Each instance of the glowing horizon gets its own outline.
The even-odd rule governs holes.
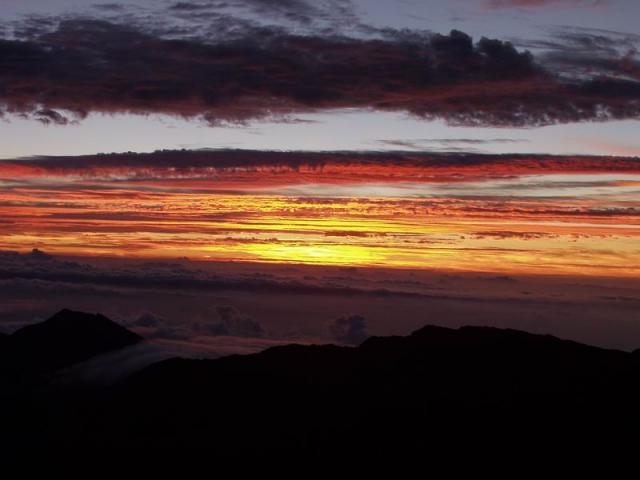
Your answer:
[[[185,257],[202,260],[233,261],[529,273],[573,273],[590,275],[628,277],[640,274],[640,176],[638,159],[614,158],[466,158],[460,162],[453,157],[417,158],[413,153],[401,158],[362,154],[358,159],[324,158],[319,165],[293,154],[275,154],[278,161],[253,158],[249,164],[234,158],[232,153],[218,152],[210,159],[189,162],[164,152],[161,161],[155,156],[71,158],[0,162],[0,180],[5,186],[0,197],[0,217],[4,223],[0,250],[38,248],[55,254],[155,258]]]

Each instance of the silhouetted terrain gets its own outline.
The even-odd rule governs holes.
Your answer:
[[[11,374],[26,378],[39,374],[46,374],[88,359],[96,355],[134,344],[142,340],[140,336],[113,322],[100,314],[95,315],[67,310],[60,311],[44,322],[23,327],[12,334],[0,337],[0,359],[2,363],[0,370],[6,375]]]
[[[371,337],[357,348],[328,345],[274,347],[257,354],[209,360],[169,359],[137,372],[116,386],[100,388],[40,386],[5,400],[14,413],[2,435],[5,447],[16,449],[36,446],[62,448],[207,449],[211,455],[227,456],[290,453],[304,455],[345,455],[424,456],[439,450],[492,450],[496,453],[528,448],[538,453],[553,446],[611,444],[636,432],[640,422],[638,376],[640,365],[637,354],[601,349],[551,337],[491,328],[465,327],[457,330],[427,326],[406,337]],[[52,360],[51,367],[68,364],[74,358],[86,358],[91,347],[96,352],[138,341],[137,336],[113,328],[105,317],[62,312],[43,324],[22,330],[18,338]],[[59,357],[53,354],[56,341],[62,341],[70,355]],[[102,331],[104,343],[98,341]]]

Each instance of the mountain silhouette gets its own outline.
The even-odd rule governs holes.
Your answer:
[[[4,446],[10,449],[39,442],[49,448],[110,450],[126,448],[171,451],[202,449],[218,457],[271,456],[278,453],[325,458],[347,454],[355,459],[377,454],[386,458],[420,457],[442,451],[540,452],[550,448],[609,446],[640,428],[640,357],[636,354],[598,348],[546,335],[483,327],[448,328],[427,326],[405,337],[370,337],[358,347],[327,345],[291,345],[274,347],[253,355],[235,355],[213,360],[171,359],[156,363],[111,386],[45,390],[16,397],[9,407],[13,413],[7,426]],[[61,365],[99,350],[140,340],[103,317],[63,311],[46,323],[18,334],[21,343],[35,349],[46,335],[73,346],[84,334],[92,346],[61,358],[48,351]]]
[[[0,339],[0,358],[3,370],[10,370],[23,376],[53,372],[57,370],[89,359],[94,356],[131,345],[141,341],[141,337],[99,314],[90,314],[63,309],[45,321],[24,327],[5,337]]]
[[[221,455],[234,455],[241,451],[262,454],[283,451],[324,456],[348,452],[365,455],[376,452],[397,457],[435,448],[475,448],[495,442],[503,448],[539,442],[545,445],[594,441],[637,431],[639,425],[638,357],[629,353],[597,348],[544,335],[482,327],[447,328],[427,326],[406,337],[372,337],[356,348],[330,345],[318,346],[291,345],[271,348],[257,354],[209,360],[172,359],[155,364],[133,375],[112,391],[107,404],[92,417],[99,420],[90,427],[104,434],[98,439],[103,447],[144,445],[148,448],[209,448]]]

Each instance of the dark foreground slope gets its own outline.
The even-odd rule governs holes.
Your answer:
[[[217,360],[168,360],[140,372],[110,393],[106,402],[97,405],[90,420],[81,420],[83,436],[59,439],[104,447],[167,448],[205,448],[220,455],[288,452],[323,456],[348,452],[399,456],[421,454],[434,448],[507,448],[525,444],[542,446],[612,441],[629,432],[635,438],[639,421],[638,361],[633,354],[599,349],[553,338],[514,331],[470,327],[454,330],[427,326],[406,338],[371,338],[358,348],[330,346],[299,346],[275,347],[257,355],[229,357]]]
[[[551,337],[489,328],[467,327],[456,330],[428,326],[407,337],[372,337],[357,348],[330,346],[289,346],[272,348],[255,355],[228,357],[216,360],[168,360],[149,367],[116,386],[102,389],[40,392],[28,407],[21,407],[15,429],[32,444],[38,438],[40,446],[63,448],[89,448],[99,452],[114,448],[159,449],[204,448],[208,455],[252,457],[259,454],[312,455],[327,459],[334,455],[426,458],[438,451],[491,451],[496,454],[517,450],[539,455],[546,448],[610,446],[636,436],[640,423],[639,355],[595,348]]]

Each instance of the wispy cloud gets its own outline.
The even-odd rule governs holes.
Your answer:
[[[484,0],[486,6],[493,9],[510,8],[535,8],[553,6],[558,6],[587,7],[591,7],[602,6],[608,3],[608,0]]]
[[[522,139],[496,138],[491,139],[463,138],[442,138],[438,139],[422,138],[416,139],[383,139],[376,141],[380,144],[393,148],[407,150],[445,152],[461,152],[470,154],[477,153],[479,154],[485,151],[480,147],[493,144],[511,144],[528,142],[528,140]]]

